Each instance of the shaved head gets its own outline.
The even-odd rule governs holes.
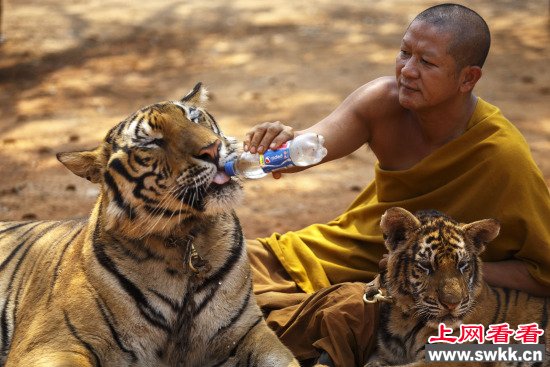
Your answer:
[[[466,66],[475,66],[482,67],[488,54],[490,46],[490,32],[486,23],[480,15],[474,11],[462,5],[448,3],[434,6],[427,9],[420,13],[411,23],[418,22],[423,22],[437,27],[442,31],[451,35],[451,41],[446,52],[455,59],[458,68],[462,68]]]

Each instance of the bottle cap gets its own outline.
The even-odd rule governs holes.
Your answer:
[[[234,168],[235,163],[234,161],[230,161],[225,163],[224,168],[225,172],[230,176],[235,176],[236,174]]]

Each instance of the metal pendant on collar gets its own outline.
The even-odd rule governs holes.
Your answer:
[[[201,256],[196,249],[193,243],[194,237],[193,235],[188,235],[186,239],[178,237],[170,237],[166,239],[165,244],[166,248],[172,248],[179,247],[183,249],[183,258],[182,263],[185,275],[189,270],[197,276],[202,277],[211,270],[211,266],[208,261]]]
[[[393,298],[390,296],[384,295],[381,289],[378,289],[377,293],[373,294],[375,295],[370,296],[366,293],[364,294],[363,299],[365,303],[375,303],[380,302],[393,303]]]
[[[211,270],[211,266],[207,260],[201,257],[191,242],[191,251],[188,263],[189,267],[196,275],[205,274]]]
[[[393,297],[389,296],[386,291],[381,285],[380,275],[377,275],[374,280],[366,284],[365,291],[363,298],[365,303],[375,303],[380,302],[393,303],[394,301]]]

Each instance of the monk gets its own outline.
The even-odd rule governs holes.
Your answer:
[[[490,33],[486,22],[473,10],[457,4],[445,4],[432,7],[419,14],[406,29],[396,60],[395,76],[381,77],[360,87],[327,117],[303,131],[297,131],[277,121],[258,124],[246,136],[244,149],[253,153],[276,147],[300,134],[314,132],[325,136],[328,154],[322,163],[342,157],[367,144],[377,158],[374,181],[363,191],[343,214],[327,224],[314,224],[301,230],[250,241],[248,248],[253,270],[257,300],[264,311],[269,324],[300,360],[341,367],[363,366],[373,346],[376,320],[375,308],[362,302],[365,284],[376,276],[385,251],[379,225],[380,218],[386,209],[397,206],[413,211],[424,209],[437,209],[463,222],[470,222],[484,218],[496,218],[501,222],[502,232],[483,254],[485,279],[490,285],[522,290],[534,295],[550,296],[550,195],[541,173],[534,162],[524,138],[497,108],[474,94],[473,89],[482,76],[482,68],[490,47]]]

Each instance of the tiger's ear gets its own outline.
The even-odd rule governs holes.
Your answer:
[[[399,207],[394,207],[387,210],[382,216],[380,225],[385,241],[385,245],[390,252],[395,251],[402,242],[407,239],[408,234],[421,226],[420,222],[411,212]]]
[[[58,153],[56,156],[59,161],[75,174],[88,180],[94,183],[99,183],[101,180],[101,172],[102,170],[100,160],[100,147],[93,150]]]
[[[203,87],[201,81],[195,85],[195,86],[188,94],[181,99],[182,102],[195,106],[201,106],[205,104],[208,99],[208,92],[205,87]]]
[[[497,237],[499,233],[500,229],[500,224],[497,220],[493,219],[486,219],[482,220],[463,225],[462,228],[465,232],[466,236],[470,239],[473,245],[477,255],[483,252],[485,248],[485,244],[491,241]]]

